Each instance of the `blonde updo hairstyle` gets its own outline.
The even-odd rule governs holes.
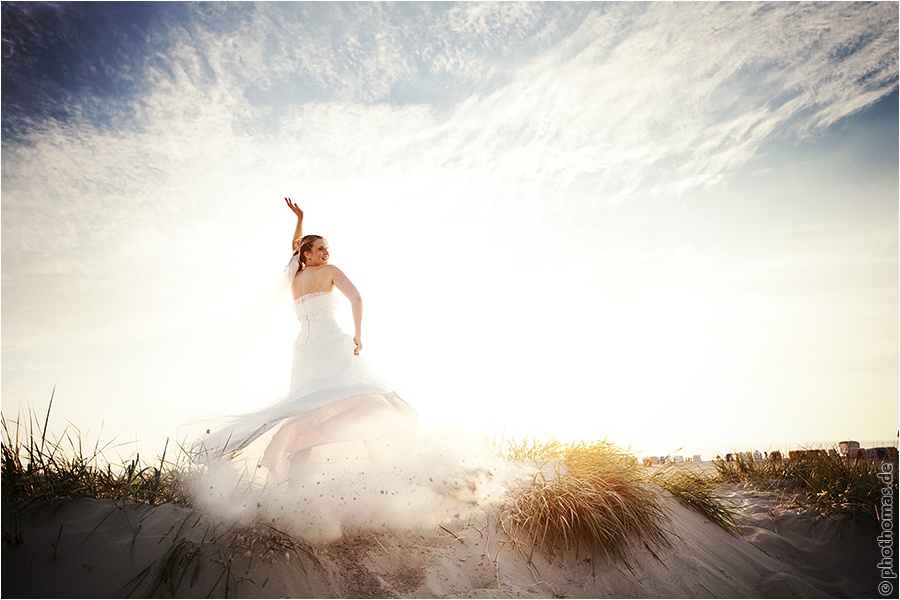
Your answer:
[[[304,252],[308,252],[312,250],[313,244],[318,240],[324,239],[322,236],[310,234],[303,237],[298,244],[298,249],[296,254],[298,258],[298,268],[296,272],[299,273],[306,268],[306,257],[304,256]]]

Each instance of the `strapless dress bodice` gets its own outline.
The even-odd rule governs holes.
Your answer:
[[[297,339],[295,347],[305,343],[312,343],[321,338],[344,334],[335,317],[338,300],[337,294],[332,291],[306,294],[294,300],[293,307],[301,326]]]

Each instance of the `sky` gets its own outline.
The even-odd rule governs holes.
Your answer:
[[[187,423],[263,408],[287,391],[296,322],[287,292],[277,293],[295,223],[282,198],[290,197],[306,211],[305,231],[327,237],[332,257],[364,297],[363,350],[419,414],[423,428],[459,424],[494,435],[606,439],[642,455],[784,448],[856,438],[864,445],[896,442],[898,419],[898,10],[895,3],[723,3],[30,3],[2,2],[2,409],[5,420],[42,420],[54,393],[48,430],[157,451]]]

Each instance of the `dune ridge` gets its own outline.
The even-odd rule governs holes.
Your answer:
[[[525,536],[509,535],[500,529],[495,513],[485,511],[439,526],[347,528],[338,539],[309,542],[262,523],[231,525],[217,522],[202,510],[169,504],[153,507],[144,504],[91,499],[8,503],[4,505],[3,597],[199,597],[203,596],[270,597],[420,598],[657,597],[875,597],[877,574],[876,524],[833,516],[821,518],[811,510],[775,509],[777,496],[739,484],[724,484],[716,490],[738,507],[737,520],[745,535],[734,536],[667,495],[662,502],[668,517],[668,546],[652,547],[632,539],[627,560],[613,561],[568,553],[551,558],[532,549]]]

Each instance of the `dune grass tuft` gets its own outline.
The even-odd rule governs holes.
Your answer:
[[[32,412],[26,423],[18,421],[11,424],[2,416],[2,457],[0,461],[0,484],[4,500],[35,499],[53,499],[87,497],[100,499],[131,500],[154,505],[170,502],[185,504],[189,502],[183,472],[187,465],[187,456],[179,449],[175,458],[167,448],[158,460],[146,463],[138,453],[118,464],[109,463],[103,455],[115,448],[110,444],[86,448],[79,432],[65,431],[59,438],[50,440],[47,433],[47,424],[53,400],[51,395],[50,406],[42,427]]]
[[[660,494],[649,482],[634,458],[617,447],[605,442],[564,444],[554,440],[541,441],[527,440],[520,442],[506,442],[500,452],[511,460],[532,462],[538,467],[529,484],[514,492],[504,507],[501,516],[529,535],[533,542],[533,548],[542,548],[551,555],[558,551],[575,551],[576,557],[581,550],[615,559],[625,559],[630,541],[638,539],[657,546],[667,544],[664,527],[666,516],[660,502]]]
[[[669,492],[684,505],[700,513],[724,529],[735,534],[740,534],[741,530],[735,521],[735,508],[727,503],[723,498],[716,494],[715,489],[719,483],[716,479],[707,475],[690,469],[676,467],[670,464],[659,467],[650,475],[650,481],[658,485]]]
[[[134,576],[115,596],[134,597],[180,597],[189,591],[189,597],[238,597],[247,585],[260,589],[260,582],[253,578],[254,567],[261,563],[285,559],[301,571],[308,580],[312,577],[309,567],[322,567],[313,549],[305,542],[267,524],[256,523],[247,525],[228,525],[221,532],[208,527],[201,539],[177,535],[163,537],[169,544],[162,556]],[[200,582],[203,573],[207,577]]]
[[[881,494],[884,482],[878,477],[884,467],[891,471],[895,497],[897,493],[897,465],[861,458],[849,458],[819,450],[808,450],[789,458],[771,457],[761,461],[754,461],[752,457],[737,455],[730,463],[718,459],[715,464],[719,479],[724,482],[745,482],[785,494],[785,505],[813,509],[824,515],[833,514],[846,514],[853,518],[872,518],[880,521]]]

